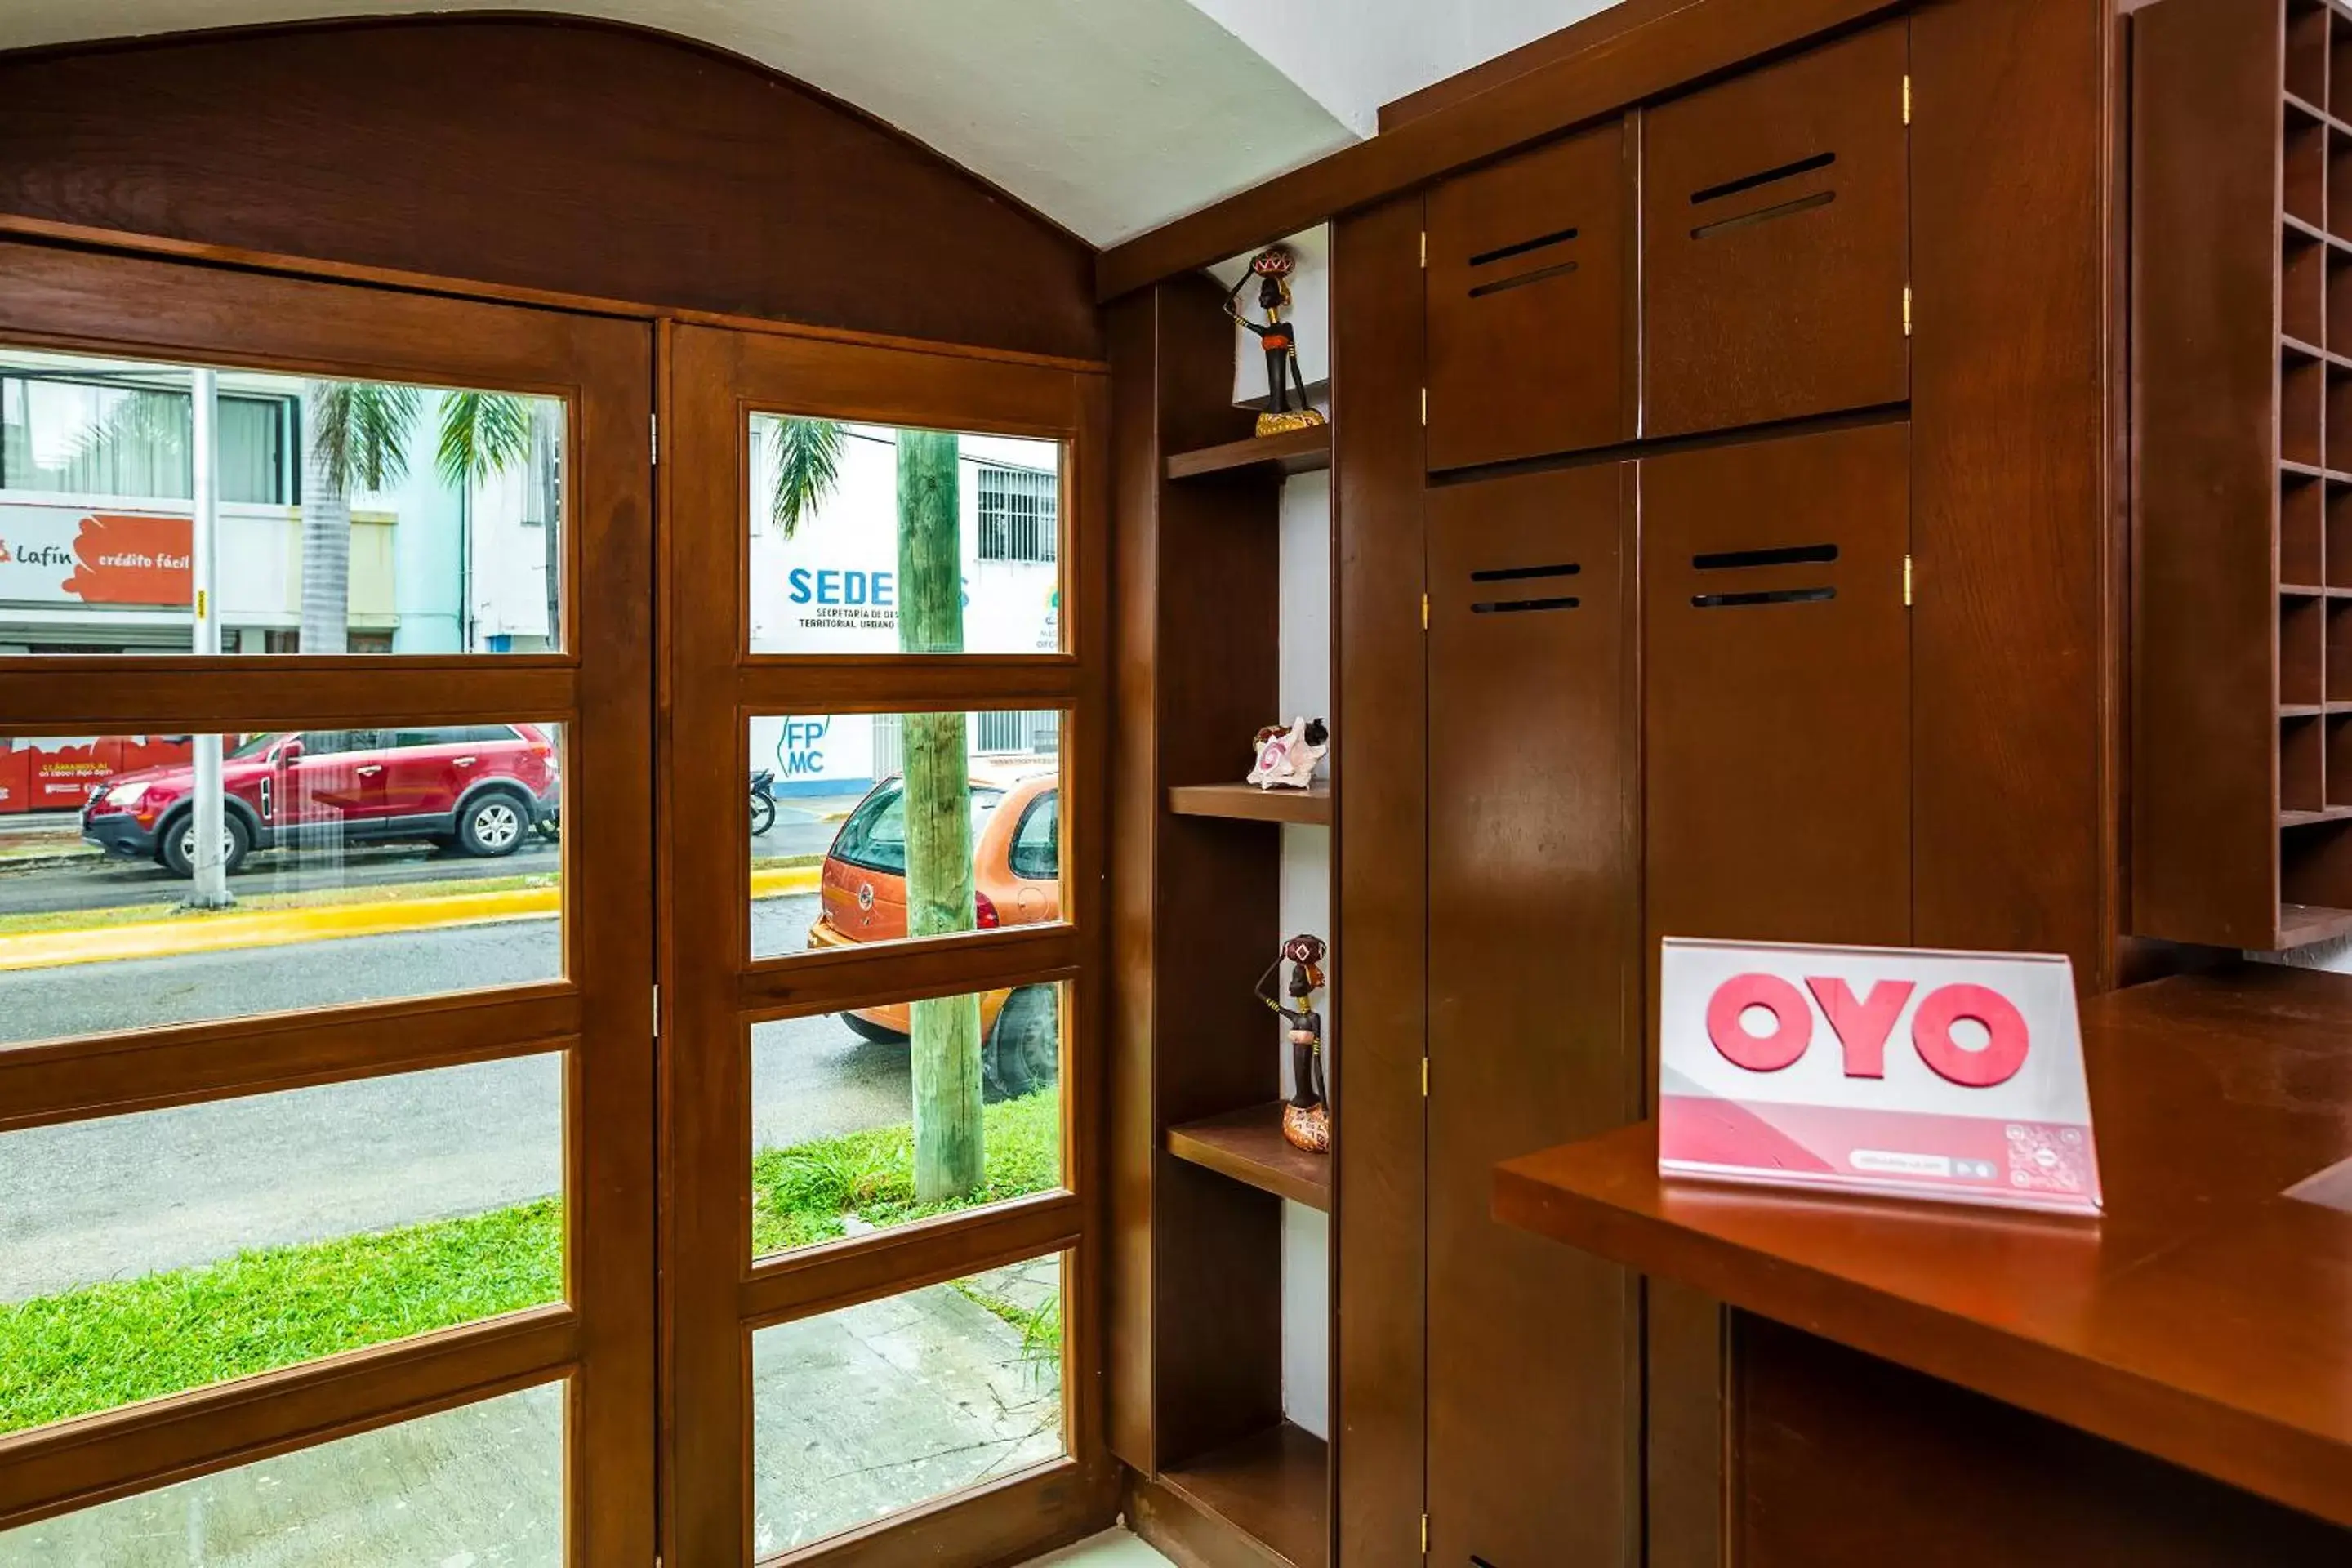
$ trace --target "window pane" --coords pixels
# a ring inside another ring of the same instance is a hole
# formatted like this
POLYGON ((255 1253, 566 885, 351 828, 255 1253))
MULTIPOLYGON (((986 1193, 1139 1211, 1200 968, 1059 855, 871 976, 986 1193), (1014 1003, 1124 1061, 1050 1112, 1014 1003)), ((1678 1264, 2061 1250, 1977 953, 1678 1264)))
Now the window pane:
POLYGON ((1059 1458, 1066 1452, 1061 1396, 1063 1301, 1060 1257, 1048 1257, 755 1332, 752 1338, 754 1551, 760 1558, 781 1553, 929 1500, 1059 1458))
POLYGON ((24 1429, 562 1300, 562 1057, 543 1055, 0 1133, 0 1432, 24 1429))
POLYGON ((932 1216, 1016 1199, 1062 1186, 1060 1081, 1068 1000, 1066 987, 1052 983, 764 1023, 752 1026, 753 1253, 765 1256, 932 1216))
POLYGON ((0 1534, 0 1568, 352 1568, 358 1563, 394 1568, 559 1568, 563 1562, 564 1384, 552 1383, 171 1486, 0 1534))
POLYGON ((757 717, 750 721, 751 952, 764 958, 1064 920, 1065 904, 1058 841, 1063 714, 1046 711, 757 717), (936 824, 924 860, 909 847, 909 798, 917 821, 936 824), (927 814, 920 804, 929 792, 942 806, 927 814), (932 910, 909 921, 909 907, 932 910))
MULTIPOLYGON (((220 511, 212 550, 222 653, 496 653, 558 647, 565 411, 561 401, 496 393, 331 381, 230 369, 219 372, 215 442, 220 511)), ((194 378, 190 367, 0 348, 0 654, 193 652, 194 378)))
POLYGON ((240 736, 0 737, 0 1043, 148 1027, 561 978, 563 973, 560 828, 562 734, 551 723, 455 729, 299 731, 240 736), (226 877, 213 889, 195 867, 196 754, 208 744, 220 747, 226 877))
POLYGON ((1064 647, 1060 624, 1061 447, 1053 441, 898 428, 754 414, 749 426, 751 493, 748 499, 751 650, 757 654, 1052 653, 1064 647))

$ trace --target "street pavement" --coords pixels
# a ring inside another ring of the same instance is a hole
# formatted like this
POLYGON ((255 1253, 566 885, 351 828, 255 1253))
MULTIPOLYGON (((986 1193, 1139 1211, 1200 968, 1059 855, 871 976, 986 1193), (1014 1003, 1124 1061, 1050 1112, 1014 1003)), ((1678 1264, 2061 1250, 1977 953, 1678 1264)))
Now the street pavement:
MULTIPOLYGON (((488 1063, 0 1134, 0 1302, 82 1284, 210 1261, 246 1247, 317 1240, 525 1201, 555 1191, 560 1181, 560 1095, 554 1061, 542 1058, 488 1063)), ((556 921, 539 920, 252 951, 0 973, 0 1035, 16 1039, 352 1000, 544 977, 556 972, 556 921)), ((752 1071, 755 1146, 775 1146, 908 1121, 912 1108, 906 1047, 868 1042, 829 1016, 756 1026, 752 1071)), ((755 905, 761 921, 804 931, 818 900, 805 894, 755 905)))

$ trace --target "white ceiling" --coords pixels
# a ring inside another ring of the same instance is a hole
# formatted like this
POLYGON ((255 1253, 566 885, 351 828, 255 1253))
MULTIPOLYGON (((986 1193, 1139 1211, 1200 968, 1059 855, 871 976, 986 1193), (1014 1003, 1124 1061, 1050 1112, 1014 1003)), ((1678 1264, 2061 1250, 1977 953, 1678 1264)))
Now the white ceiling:
MULTIPOLYGON (((1097 246, 1113 244, 1371 133, 1379 104, 1601 8, 1601 0, 462 0, 467 10, 554 11, 651 26, 737 52, 857 105, 1005 189, 1097 246)), ((0 48, 256 23, 450 9, 445 0, 0 0, 0 48)))

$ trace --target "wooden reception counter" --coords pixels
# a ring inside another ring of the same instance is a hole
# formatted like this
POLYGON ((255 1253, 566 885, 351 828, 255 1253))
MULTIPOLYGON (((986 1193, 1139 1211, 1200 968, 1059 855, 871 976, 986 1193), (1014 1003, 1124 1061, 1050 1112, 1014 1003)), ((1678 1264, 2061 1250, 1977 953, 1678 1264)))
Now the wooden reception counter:
POLYGON ((1659 1178, 1649 1123, 1509 1163, 1496 1173, 1498 1217, 1650 1276, 1654 1300, 1716 1299, 1730 1306, 1710 1369, 1721 1436, 1719 1464, 1688 1436, 1655 1429, 1689 1413, 1689 1370, 1660 1363, 1675 1343, 1652 1320, 1653 1568, 1667 1568, 1656 1546, 1660 1488, 1721 1509, 1721 1521, 1696 1533, 1748 1567, 1906 1563, 2352 1563, 2352 977, 2247 965, 2113 993, 2084 1005, 2083 1025, 2107 1203, 2098 1221, 2053 1219, 1935 1205, 1815 1198, 1659 1178))

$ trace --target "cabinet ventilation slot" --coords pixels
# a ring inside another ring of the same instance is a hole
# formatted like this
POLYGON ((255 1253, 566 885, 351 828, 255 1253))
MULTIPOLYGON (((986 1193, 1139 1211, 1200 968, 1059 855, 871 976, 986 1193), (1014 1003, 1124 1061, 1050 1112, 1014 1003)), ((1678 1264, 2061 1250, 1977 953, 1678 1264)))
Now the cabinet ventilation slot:
POLYGON ((1475 602, 1472 606, 1473 614, 1506 614, 1573 609, 1580 606, 1580 599, 1571 596, 1507 601, 1475 602))
POLYGON ((1693 557, 1693 568, 1703 571, 1765 567, 1796 564, 1834 563, 1839 557, 1839 547, 1834 543, 1816 544, 1701 553, 1693 557))
POLYGON ((1473 268, 1575 239, 1579 235, 1579 229, 1573 226, 1473 255, 1467 260, 1473 268))
POLYGON ((1475 570, 1469 574, 1474 583, 1517 581, 1560 576, 1578 575, 1580 572, 1580 563, 1566 563, 1475 570))
POLYGON ((1691 230, 1691 239, 1698 240, 1724 232, 1758 225, 1825 205, 1834 201, 1836 192, 1824 191, 1752 213, 1701 226, 1691 230))
POLYGON ((1837 161, 1835 152, 1829 152, 1742 177, 1694 192, 1689 200, 1695 205, 1738 194, 1832 165, 1837 161))
POLYGON ((1470 298, 1476 299, 1556 277, 1573 273, 1579 269, 1579 262, 1569 261, 1472 288, 1467 293, 1470 298))
POLYGON ((1836 588, 1825 586, 1796 589, 1694 595, 1691 602, 1696 608, 1721 608, 1822 602, 1836 598, 1836 588))

